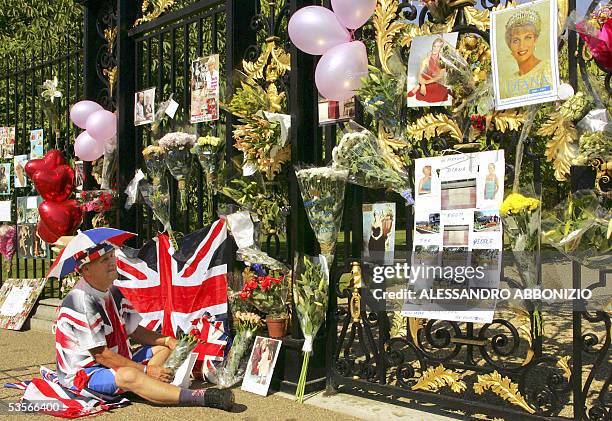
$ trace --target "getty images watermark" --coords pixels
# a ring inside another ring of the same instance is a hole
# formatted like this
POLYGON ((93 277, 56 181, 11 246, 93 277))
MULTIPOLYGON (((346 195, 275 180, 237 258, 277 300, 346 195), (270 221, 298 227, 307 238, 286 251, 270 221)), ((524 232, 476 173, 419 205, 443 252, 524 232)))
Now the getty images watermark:
POLYGON ((542 300, 550 302, 559 301, 584 300, 591 300, 593 292, 589 289, 559 288, 544 288, 539 286, 520 288, 499 288, 500 272, 497 267, 485 266, 463 266, 459 265, 449 266, 412 266, 406 263, 399 263, 389 266, 371 266, 371 279, 373 284, 368 286, 375 300, 399 300, 456 301, 470 300, 493 302, 503 300, 542 300), (402 283, 404 287, 396 288, 402 283))

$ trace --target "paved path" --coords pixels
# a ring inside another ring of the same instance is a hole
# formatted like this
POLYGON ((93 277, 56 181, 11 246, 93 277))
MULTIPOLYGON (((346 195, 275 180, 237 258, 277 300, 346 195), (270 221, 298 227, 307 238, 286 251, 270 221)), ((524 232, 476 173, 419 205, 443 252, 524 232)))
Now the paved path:
MULTIPOLYGON (((446 421, 450 418, 399 406, 344 394, 326 397, 319 393, 308 398, 305 405, 295 403, 292 396, 284 393, 275 393, 265 398, 235 389, 236 404, 232 413, 205 408, 160 407, 137 401, 131 405, 92 419, 111 420, 194 420, 293 421, 316 421, 331 420, 335 421, 370 420, 446 421)), ((41 364, 54 369, 54 339, 52 335, 36 331, 19 332, 0 330, 0 384, 22 380, 28 380, 38 375, 38 369, 41 364)), ((0 419, 13 420, 25 419, 50 420, 59 418, 28 415, 17 416, 6 414, 6 402, 16 402, 21 395, 20 391, 0 388, 0 419)))

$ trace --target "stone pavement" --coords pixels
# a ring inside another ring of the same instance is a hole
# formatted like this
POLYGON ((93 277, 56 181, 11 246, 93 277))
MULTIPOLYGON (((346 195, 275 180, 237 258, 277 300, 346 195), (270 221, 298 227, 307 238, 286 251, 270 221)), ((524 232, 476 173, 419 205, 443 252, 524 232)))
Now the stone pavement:
MULTIPOLYGON (((205 408, 162 407, 151 405, 142 401, 136 401, 131 405, 100 416, 94 419, 111 420, 150 420, 154 419, 173 420, 217 420, 272 421, 280 420, 293 421, 331 420, 335 421, 368 420, 389 420, 442 421, 456 419, 404 407, 344 394, 326 397, 321 392, 308 397, 304 406, 293 401, 293 396, 280 392, 263 397, 234 389, 236 396, 236 404, 232 413, 205 408)), ((43 365, 54 369, 54 338, 52 334, 30 330, 23 332, 0 330, 0 384, 22 380, 28 380, 38 375, 38 366, 43 365)), ((48 416, 7 414, 7 403, 18 401, 22 391, 0 388, 0 419, 12 420, 29 419, 58 419, 48 416)))

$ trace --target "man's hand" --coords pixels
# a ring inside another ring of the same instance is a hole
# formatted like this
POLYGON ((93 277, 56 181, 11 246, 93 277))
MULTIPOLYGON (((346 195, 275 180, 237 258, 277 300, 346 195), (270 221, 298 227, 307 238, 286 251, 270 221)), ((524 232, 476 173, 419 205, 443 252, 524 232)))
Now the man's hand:
POLYGON ((174 373, 170 369, 157 366, 147 366, 147 376, 165 383, 170 383, 174 377, 174 373))
POLYGON ((177 340, 175 338, 169 337, 169 338, 167 341, 167 345, 166 345, 170 350, 174 350, 177 344, 177 340))

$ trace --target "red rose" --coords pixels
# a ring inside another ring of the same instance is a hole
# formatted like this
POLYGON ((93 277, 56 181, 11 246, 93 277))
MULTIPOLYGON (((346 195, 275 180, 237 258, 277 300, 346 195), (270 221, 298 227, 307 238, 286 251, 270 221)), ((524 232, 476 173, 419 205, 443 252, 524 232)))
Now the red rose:
POLYGON ((284 278, 282 275, 281 277, 277 278, 272 278, 272 282, 275 284, 280 284, 281 282, 284 278))
POLYGON ((248 293, 246 291, 242 291, 239 295, 240 299, 243 299, 241 300, 246 301, 248 297, 248 293))
POLYGON ((261 283, 261 287, 263 291, 267 291, 270 287, 271 285, 271 281, 268 276, 266 279, 265 277, 261 283))
POLYGON ((191 324, 191 325, 195 326, 199 323, 199 319, 196 319, 192 321, 191 324))
POLYGON ((258 285, 258 284, 256 280, 251 280, 246 284, 245 288, 247 291, 251 291, 257 289, 258 285))

